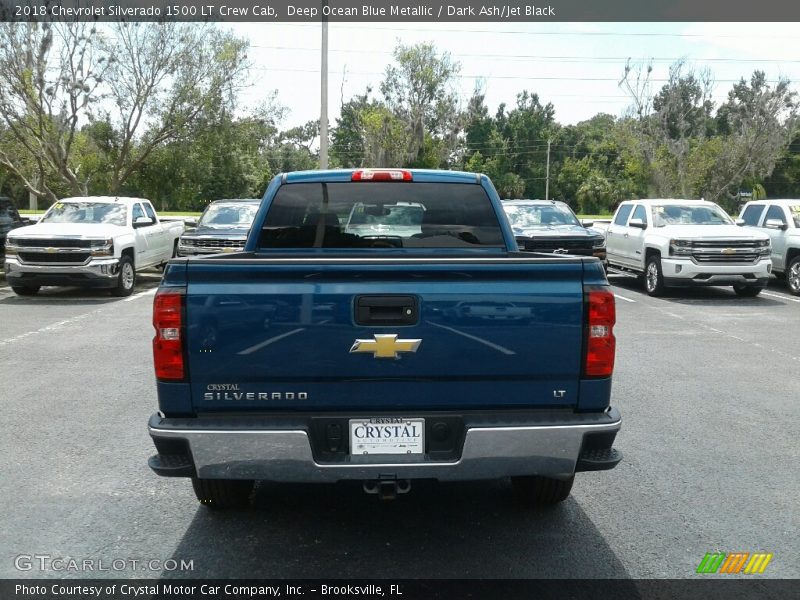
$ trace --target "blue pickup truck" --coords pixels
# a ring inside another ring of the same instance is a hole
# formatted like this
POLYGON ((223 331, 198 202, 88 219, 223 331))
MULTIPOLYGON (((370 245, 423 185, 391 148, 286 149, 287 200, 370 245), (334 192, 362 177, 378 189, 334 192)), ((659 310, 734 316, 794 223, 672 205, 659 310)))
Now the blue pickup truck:
POLYGON ((190 477, 199 502, 213 509, 245 505, 257 480, 296 482, 362 481, 365 491, 387 499, 410 490, 413 479, 468 480, 510 477, 519 499, 533 505, 552 505, 568 497, 576 472, 613 468, 622 458, 613 445, 622 417, 610 404, 615 351, 615 302, 600 262, 597 258, 519 252, 495 189, 487 176, 461 172, 387 169, 289 172, 271 180, 242 252, 170 260, 154 300, 154 357, 160 411, 148 423, 157 452, 148 463, 159 476, 190 477))

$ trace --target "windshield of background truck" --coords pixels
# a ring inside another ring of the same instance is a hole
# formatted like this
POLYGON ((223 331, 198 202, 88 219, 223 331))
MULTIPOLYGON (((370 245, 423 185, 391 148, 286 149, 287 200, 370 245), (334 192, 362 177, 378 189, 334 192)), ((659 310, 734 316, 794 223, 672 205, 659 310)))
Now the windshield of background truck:
POLYGON ((370 182, 338 182, 334 183, 296 183, 281 186, 271 204, 259 239, 259 248, 405 248, 470 247, 505 247, 499 222, 488 195, 482 187, 474 184, 370 182))
POLYGON ((364 225, 380 227, 384 226, 388 228, 392 226, 409 227, 416 227, 420 233, 424 214, 424 209, 420 204, 410 205, 381 206, 376 204, 368 205, 359 203, 355 205, 350 215, 347 227, 364 225))
POLYGON ((10 223, 19 220, 19 216, 17 211, 11 202, 5 199, 0 199, 0 223, 10 223))
POLYGON ((201 217, 198 226, 209 227, 249 229, 253 221, 259 206, 258 204, 240 204, 211 204, 205 211, 201 217))
POLYGON ((734 223, 727 214, 715 204, 691 205, 669 204, 671 205, 653 205, 653 219, 655 227, 663 227, 669 225, 730 225, 734 223))
POLYGON ((524 205, 504 204, 504 210, 508 218, 510 223, 514 229, 525 229, 529 228, 568 225, 581 225, 574 215, 567 207, 559 205, 524 205))
POLYGON ((121 203, 75 202, 56 202, 39 222, 46 223, 73 223, 108 224, 122 226, 126 225, 127 206, 121 203))

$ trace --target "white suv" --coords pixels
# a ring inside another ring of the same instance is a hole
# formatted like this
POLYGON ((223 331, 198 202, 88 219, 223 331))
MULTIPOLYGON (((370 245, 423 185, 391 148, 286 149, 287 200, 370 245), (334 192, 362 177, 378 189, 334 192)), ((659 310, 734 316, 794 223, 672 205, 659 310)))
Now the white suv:
POLYGON ((607 254, 609 266, 644 275, 644 286, 648 294, 655 296, 663 293, 665 287, 732 285, 738 296, 755 297, 767 285, 772 268, 770 238, 763 232, 739 228, 719 205, 704 200, 648 199, 621 202, 606 233, 607 254))

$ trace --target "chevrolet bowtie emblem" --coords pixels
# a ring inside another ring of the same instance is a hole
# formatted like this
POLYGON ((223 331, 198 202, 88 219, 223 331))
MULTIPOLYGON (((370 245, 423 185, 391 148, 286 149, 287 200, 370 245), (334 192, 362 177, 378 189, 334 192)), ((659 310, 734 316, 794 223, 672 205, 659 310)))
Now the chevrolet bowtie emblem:
POLYGON ((398 334, 375 334, 373 339, 356 339, 350 350, 350 353, 373 353, 373 357, 378 358, 399 358, 398 354, 402 352, 416 352, 422 341, 421 339, 398 339, 398 334))

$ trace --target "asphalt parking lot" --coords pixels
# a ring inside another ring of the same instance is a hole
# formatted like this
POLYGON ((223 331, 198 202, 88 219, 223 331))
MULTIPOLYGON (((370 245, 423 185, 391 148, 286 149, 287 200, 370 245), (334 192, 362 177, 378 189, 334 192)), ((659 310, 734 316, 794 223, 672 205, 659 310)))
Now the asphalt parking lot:
POLYGON ((513 503, 509 482, 424 483, 390 504, 364 494, 358 485, 316 486, 259 484, 252 509, 214 514, 197 505, 188 480, 156 478, 146 466, 153 449, 145 424, 157 405, 151 362, 151 301, 161 273, 142 273, 135 295, 121 300, 101 292, 47 287, 35 298, 16 297, 0 275, 0 354, 4 435, 0 436, 0 468, 5 508, 0 514, 0 577, 150 577, 377 578, 440 577, 444 578, 635 577, 692 578, 705 552, 769 552, 775 555, 762 577, 799 578, 800 417, 799 301, 776 281, 757 299, 738 299, 729 287, 679 291, 659 299, 647 297, 634 279, 611 275, 618 303, 618 348, 613 397, 625 420, 616 444, 626 457, 615 471, 579 474, 571 498, 554 510, 530 510, 513 503), (14 559, 21 555, 128 561, 122 570, 79 572, 17 570, 14 559), (192 561, 193 570, 173 571, 129 561, 192 561))

